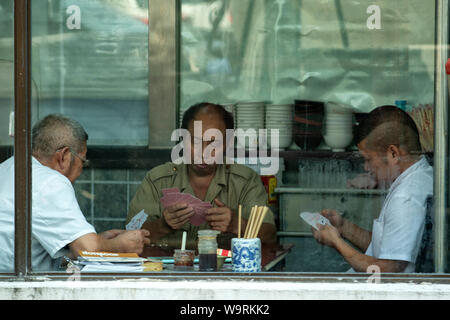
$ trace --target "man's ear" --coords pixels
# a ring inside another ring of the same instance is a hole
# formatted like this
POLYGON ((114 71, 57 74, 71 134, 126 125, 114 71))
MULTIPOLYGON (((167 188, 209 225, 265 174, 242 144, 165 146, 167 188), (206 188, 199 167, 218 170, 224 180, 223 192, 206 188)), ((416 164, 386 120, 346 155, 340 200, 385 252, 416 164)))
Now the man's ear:
POLYGON ((392 162, 396 164, 397 163, 400 161, 400 157, 401 153, 399 148, 395 145, 390 145, 388 146, 387 155, 387 159, 392 162))
POLYGON ((63 174, 69 169, 71 161, 71 155, 69 147, 65 147, 55 152, 52 158, 53 169, 54 169, 63 174))

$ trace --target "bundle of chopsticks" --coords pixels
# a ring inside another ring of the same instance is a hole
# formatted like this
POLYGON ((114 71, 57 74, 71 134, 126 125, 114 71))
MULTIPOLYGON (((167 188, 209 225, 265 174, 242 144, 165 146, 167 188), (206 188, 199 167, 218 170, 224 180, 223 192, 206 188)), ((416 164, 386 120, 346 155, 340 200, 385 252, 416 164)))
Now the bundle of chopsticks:
MULTIPOLYGON (((265 216, 268 212, 269 208, 265 206, 257 206, 255 205, 252 209, 250 215, 244 234, 244 238, 247 239, 256 238, 258 234, 265 216)), ((242 207, 243 206, 239 205, 239 209, 238 232, 238 238, 242 237, 241 236, 241 221, 242 207)))

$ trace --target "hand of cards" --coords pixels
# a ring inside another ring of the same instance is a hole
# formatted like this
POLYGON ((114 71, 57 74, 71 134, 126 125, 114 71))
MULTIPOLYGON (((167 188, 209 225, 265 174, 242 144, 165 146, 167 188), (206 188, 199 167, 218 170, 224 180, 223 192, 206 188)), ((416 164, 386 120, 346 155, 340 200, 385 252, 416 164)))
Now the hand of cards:
POLYGON ((319 230, 318 228, 318 224, 325 225, 331 225, 328 219, 323 216, 319 213, 303 212, 301 214, 300 212, 300 217, 307 223, 313 227, 317 230, 319 230))
POLYGON ((208 202, 203 201, 194 196, 190 194, 185 193, 181 193, 178 188, 169 188, 162 190, 163 196, 160 200, 163 208, 166 208, 178 204, 185 204, 194 209, 194 215, 190 219, 190 223, 195 226, 199 226, 206 221, 205 217, 207 209, 212 208, 212 205, 208 202))

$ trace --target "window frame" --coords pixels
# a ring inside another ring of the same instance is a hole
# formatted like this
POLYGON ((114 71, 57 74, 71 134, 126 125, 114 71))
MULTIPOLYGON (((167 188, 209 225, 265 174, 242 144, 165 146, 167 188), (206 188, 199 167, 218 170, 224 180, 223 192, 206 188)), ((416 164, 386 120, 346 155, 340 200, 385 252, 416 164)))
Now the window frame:
MULTIPOLYGON (((57 273, 43 273, 33 272, 31 266, 31 148, 31 0, 14 0, 14 65, 15 137, 14 141, 15 171, 15 269, 13 274, 0 274, 0 280, 14 280, 35 281, 40 279, 59 280, 70 278, 71 274, 57 273)), ((446 192, 447 166, 447 140, 446 132, 448 123, 447 104, 447 77, 442 67, 447 60, 448 26, 448 0, 436 0, 436 36, 435 105, 435 137, 434 170, 436 241, 435 254, 436 274, 382 274, 380 280, 390 282, 409 282, 420 283, 424 281, 435 283, 450 283, 450 274, 444 274, 447 254, 445 244, 446 226, 445 222, 447 198, 446 192)), ((226 279, 243 279, 263 281, 330 282, 342 282, 369 281, 372 274, 276 272, 263 272, 256 274, 239 274, 227 272, 201 273, 164 273, 84 273, 80 275, 80 280, 112 280, 132 278, 183 280, 226 279)), ((175 128, 176 108, 179 97, 179 77, 175 71, 167 80, 169 84, 162 90, 155 90, 149 87, 157 102, 156 107, 175 128), (175 97, 166 104, 170 91, 175 97)), ((169 61, 176 61, 175 65, 178 69, 179 50, 177 42, 179 34, 179 20, 176 16, 179 12, 181 0, 149 0, 149 10, 171 7, 168 12, 173 15, 174 28, 171 34, 175 39, 168 40, 175 60, 171 56, 169 61)), ((158 120, 159 124, 165 134, 173 129, 161 126, 164 121, 158 120)), ((148 79, 158 78, 158 73, 153 73, 148 79)), ((152 11, 153 16, 160 15, 152 11)), ((149 42, 152 37, 149 31, 149 42)), ((153 26, 149 23, 149 30, 153 26)), ((158 137, 155 142, 162 138, 158 137)))

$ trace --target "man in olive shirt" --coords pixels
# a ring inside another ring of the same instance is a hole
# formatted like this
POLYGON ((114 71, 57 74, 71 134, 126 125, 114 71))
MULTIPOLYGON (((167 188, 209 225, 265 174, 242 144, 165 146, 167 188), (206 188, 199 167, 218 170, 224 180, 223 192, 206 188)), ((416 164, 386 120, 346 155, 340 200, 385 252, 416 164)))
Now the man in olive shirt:
MULTIPOLYGON (((203 229, 213 229, 221 232, 218 237, 218 243, 221 248, 229 248, 231 244, 231 239, 238 234, 238 206, 242 204, 241 234, 243 236, 251 210, 254 205, 263 206, 267 205, 267 194, 258 174, 248 167, 237 164, 206 164, 204 160, 199 164, 179 164, 167 163, 150 170, 147 174, 131 202, 127 219, 127 223, 138 213, 142 210, 150 216, 142 227, 150 231, 152 243, 173 248, 180 248, 183 231, 187 231, 187 248, 196 248, 197 231, 203 229), (189 193, 204 201, 212 203, 213 208, 206 210, 206 222, 197 227, 191 224, 188 219, 194 215, 194 210, 186 204, 180 204, 163 209, 159 201, 163 195, 162 190, 167 188, 178 188, 180 192, 189 193)), ((233 128, 233 117, 221 106, 208 103, 201 103, 193 106, 184 113, 182 128, 188 129, 192 137, 191 144, 199 137, 194 137, 194 121, 201 121, 202 127, 202 134, 209 129, 218 129, 225 137, 225 130, 233 128)), ((258 235, 262 243, 272 244, 276 242, 276 230, 273 213, 269 210, 264 220, 258 235)), ((202 141, 203 149, 214 141, 202 141)))

